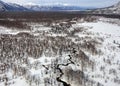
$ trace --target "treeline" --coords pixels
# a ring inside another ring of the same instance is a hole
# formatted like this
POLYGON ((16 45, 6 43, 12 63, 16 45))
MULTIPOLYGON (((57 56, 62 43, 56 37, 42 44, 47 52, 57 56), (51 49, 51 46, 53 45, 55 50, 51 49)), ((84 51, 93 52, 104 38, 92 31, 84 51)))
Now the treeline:
POLYGON ((87 16, 85 14, 81 14, 69 12, 1 12, 0 14, 0 18, 12 18, 16 19, 20 18, 27 19, 41 19, 46 18, 59 19, 64 18, 62 19, 66 18, 70 18, 70 19, 79 16, 77 17, 82 17, 87 16))

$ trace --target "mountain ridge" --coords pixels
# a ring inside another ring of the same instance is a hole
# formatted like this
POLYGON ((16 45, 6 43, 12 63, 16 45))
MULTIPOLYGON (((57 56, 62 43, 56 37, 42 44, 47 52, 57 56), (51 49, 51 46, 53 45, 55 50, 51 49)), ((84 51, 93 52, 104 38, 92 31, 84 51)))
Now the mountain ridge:
POLYGON ((3 11, 1 12, 6 11, 27 11, 28 9, 18 4, 12 3, 6 3, 0 0, 0 12, 3 11))
POLYGON ((88 13, 95 14, 120 14, 120 2, 117 3, 117 4, 107 7, 103 8, 99 8, 85 7, 76 6, 72 5, 66 4, 55 3, 54 5, 52 4, 41 5, 37 4, 31 4, 21 5, 13 3, 7 3, 0 0, 0 12, 13 11, 84 11, 88 13))
POLYGON ((120 1, 114 5, 108 7, 95 9, 93 10, 89 10, 89 12, 96 14, 120 14, 120 1))
MULTIPOLYGON (((0 0, 0 11, 82 11, 87 9, 90 7, 84 7, 74 6, 66 4, 58 4, 58 3, 54 5, 49 5, 51 4, 45 5, 32 4, 30 5, 31 4, 27 5, 23 5, 23 6, 18 4, 10 3, 6 3, 0 0)), ((89 8, 92 9, 94 8, 89 8)))

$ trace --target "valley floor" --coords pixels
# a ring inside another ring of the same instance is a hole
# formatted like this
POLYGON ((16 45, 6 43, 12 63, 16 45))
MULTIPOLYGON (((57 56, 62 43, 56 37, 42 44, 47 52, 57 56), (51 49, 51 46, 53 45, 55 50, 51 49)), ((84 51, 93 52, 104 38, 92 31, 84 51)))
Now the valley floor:
POLYGON ((26 23, 32 28, 23 30, 19 29, 11 28, 0 26, 0 86, 120 86, 120 26, 119 19, 106 18, 93 16, 94 17, 89 18, 89 22, 86 18, 74 18, 71 20, 62 20, 58 22, 52 22, 48 25, 45 23, 34 23, 32 22, 26 23))

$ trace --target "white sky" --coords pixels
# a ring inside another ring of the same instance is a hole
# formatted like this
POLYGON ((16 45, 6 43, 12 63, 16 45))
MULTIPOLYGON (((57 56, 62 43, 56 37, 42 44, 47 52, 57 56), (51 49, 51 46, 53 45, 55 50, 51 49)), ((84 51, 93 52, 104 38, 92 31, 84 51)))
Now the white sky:
POLYGON ((105 7, 110 6, 118 2, 119 1, 120 1, 120 0, 8 0, 4 0, 4 2, 9 2, 13 3, 26 4, 30 3, 39 4, 43 4, 41 5, 48 4, 53 4, 58 3, 63 4, 67 4, 79 6, 86 6, 90 7, 88 6, 93 7, 105 7))

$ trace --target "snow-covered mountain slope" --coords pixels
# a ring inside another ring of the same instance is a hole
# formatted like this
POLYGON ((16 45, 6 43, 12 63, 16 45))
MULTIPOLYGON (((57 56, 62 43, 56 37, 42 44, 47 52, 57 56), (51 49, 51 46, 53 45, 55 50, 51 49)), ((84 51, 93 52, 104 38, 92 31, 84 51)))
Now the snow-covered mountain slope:
POLYGON ((88 8, 86 7, 87 8, 83 7, 74 6, 66 5, 67 4, 63 5, 59 4, 60 5, 43 5, 43 6, 35 4, 31 4, 22 6, 17 4, 11 3, 6 3, 2 1, 0 1, 0 11, 70 11, 68 10, 74 11, 72 10, 76 11, 85 10, 88 8))
POLYGON ((6 10, 6 7, 5 9, 4 4, 1 0, 0 2, 0 11, 2 11, 6 10))
POLYGON ((61 5, 62 4, 58 5, 37 5, 33 4, 35 5, 25 5, 23 6, 31 10, 36 11, 70 11, 68 10, 75 11, 79 11, 86 10, 88 8, 86 7, 87 8, 83 7, 76 6, 64 5, 65 4, 61 5))
POLYGON ((10 3, 6 3, 0 0, 0 11, 28 11, 28 9, 24 7, 17 4, 10 3))
POLYGON ((10 3, 6 3, 0 0, 0 11, 81 11, 85 10, 89 8, 89 9, 93 9, 94 8, 84 7, 75 6, 64 4, 57 4, 59 3, 55 4, 48 4, 44 5, 32 4, 27 4, 22 6, 18 4, 10 3))
POLYGON ((112 6, 104 8, 93 10, 93 12, 91 13, 100 14, 120 14, 120 2, 118 2, 118 3, 112 6))

